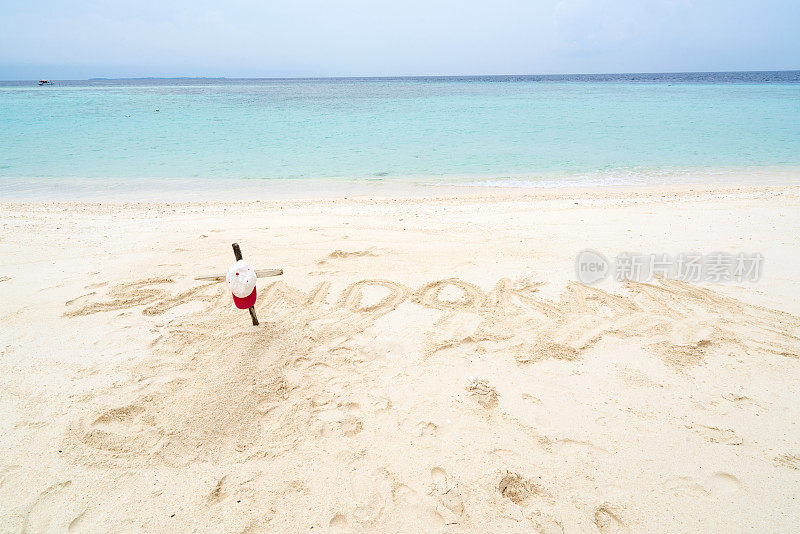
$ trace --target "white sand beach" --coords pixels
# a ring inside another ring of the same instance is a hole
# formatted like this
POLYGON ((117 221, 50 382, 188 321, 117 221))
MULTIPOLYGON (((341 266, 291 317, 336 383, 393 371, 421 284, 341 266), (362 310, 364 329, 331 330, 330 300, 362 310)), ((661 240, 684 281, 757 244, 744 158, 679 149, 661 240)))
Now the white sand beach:
POLYGON ((535 190, 386 198, 364 196, 282 201, 162 203, 3 202, 0 212, 0 532, 709 532, 790 532, 800 521, 800 375, 800 189, 795 185, 729 185, 535 190), (575 257, 587 247, 604 253, 757 252, 764 255, 763 275, 757 283, 693 284, 669 280, 588 286, 575 282, 575 257), (235 241, 254 268, 284 268, 283 277, 258 279, 258 328, 251 325, 247 312, 234 308, 225 283, 195 282, 195 276, 227 272, 235 241))

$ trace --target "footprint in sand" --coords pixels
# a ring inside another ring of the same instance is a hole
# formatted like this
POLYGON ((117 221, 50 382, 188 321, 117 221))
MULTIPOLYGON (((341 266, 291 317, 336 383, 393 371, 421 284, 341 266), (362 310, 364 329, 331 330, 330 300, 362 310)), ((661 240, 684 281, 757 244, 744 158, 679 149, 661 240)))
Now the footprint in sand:
POLYGON ((158 429, 151 425, 145 416, 145 408, 135 404, 131 404, 104 411, 87 425, 83 420, 78 422, 72 430, 79 442, 98 450, 122 454, 152 450, 158 444, 162 437, 158 429))
POLYGON ((439 501, 446 510, 456 518, 462 516, 464 512, 464 506, 460 490, 456 487, 451 487, 439 496, 439 501))
POLYGON ((428 421, 421 421, 415 426, 416 432, 419 437, 430 438, 435 438, 438 432, 438 427, 435 423, 428 421))
POLYGON ((352 501, 355 505, 352 511, 352 515, 357 522, 363 526, 375 524, 380 518, 384 512, 385 507, 384 498, 375 485, 375 478, 362 475, 356 475, 350 482, 352 501))
POLYGON ((498 403, 498 395, 496 389, 485 380, 474 378, 470 378, 466 387, 468 392, 483 408, 490 409, 496 407, 498 403))
POLYGON ((684 494, 699 497, 715 497, 735 493, 741 489, 742 485, 738 478, 728 473, 722 472, 718 472, 706 478, 703 482, 689 476, 684 476, 670 479, 662 483, 661 486, 665 491, 677 494, 684 494))
POLYGON ((403 509, 408 521, 406 530, 413 532, 428 532, 437 531, 445 525, 445 520, 438 511, 430 507, 427 496, 422 496, 416 491, 403 483, 397 483, 392 490, 392 499, 395 506, 403 509), (416 528, 411 527, 416 524, 416 528))
POLYGON ((397 484, 392 490, 392 496, 393 500, 396 505, 405 505, 407 506, 416 504, 418 497, 417 492, 405 484, 397 484))
POLYGON ((541 361, 547 359, 553 359, 565 361, 573 361, 579 359, 581 355, 580 351, 566 344, 562 344, 549 342, 527 342, 511 347, 516 361, 521 364, 527 364, 541 361))
POLYGON ((360 433, 363 429, 363 424, 362 420, 354 416, 349 416, 341 422, 341 427, 342 431, 347 437, 351 437, 355 436, 360 433))
POLYGON ((705 425, 695 424, 689 428, 691 428, 709 442, 730 445, 740 445, 744 442, 736 432, 731 429, 722 429, 705 425))
POLYGON ((351 532, 353 531, 349 527, 348 521, 344 515, 340 513, 337 513, 330 519, 329 524, 329 532, 340 533, 351 532))
POLYGON ((532 520, 534 527, 534 531, 538 534, 564 534, 565 531, 561 522, 554 518, 545 516, 542 513, 541 516, 537 518, 529 518, 532 520))
POLYGON ((392 409, 392 401, 387 397, 378 397, 373 400, 372 403, 373 410, 377 413, 381 413, 390 412, 392 409))
POLYGON ((434 512, 435 516, 449 523, 457 523, 459 518, 464 514, 464 506, 462 496, 457 483, 448 480, 447 472, 442 468, 437 466, 432 468, 430 473, 432 484, 431 494, 436 496, 440 506, 438 511, 434 512))
MULTIPOLYGON (((359 434, 363 430, 364 426, 363 419, 359 416, 360 404, 352 402, 337 405, 336 407, 329 407, 329 403, 322 404, 316 412, 314 417, 317 422, 317 434, 322 437, 333 435, 343 435, 347 437, 353 437, 359 434)), ((316 402, 323 402, 318 398, 316 402)))
POLYGON ((431 469, 430 473, 431 479, 433 483, 436 487, 442 488, 446 486, 447 482, 447 478, 446 471, 442 468, 437 466, 431 469))
POLYGON ((528 478, 517 473, 507 472, 500 480, 498 484, 498 490, 503 497, 507 498, 516 504, 521 505, 528 499, 533 496, 545 496, 546 492, 542 487, 528 478))
POLYGON ((226 491, 224 489, 225 484, 227 479, 227 475, 223 475, 218 481, 214 488, 212 489, 207 498, 209 505, 213 505, 218 503, 225 499, 227 495, 226 491))
POLYGON ((723 472, 717 472, 707 479, 706 486, 711 494, 716 495, 726 495, 734 493, 742 489, 742 484, 738 478, 731 474, 723 472))
POLYGON ((611 505, 602 505, 595 510, 594 517, 594 521, 601 533, 608 534, 628 532, 628 529, 618 516, 612 509, 611 505))
POLYGON ((62 532, 69 528, 69 524, 75 521, 81 515, 72 509, 79 504, 72 494, 71 479, 57 484, 52 485, 40 492, 28 509, 21 529, 21 533, 38 532, 62 532), (72 521, 66 518, 74 513, 72 521))
POLYGON ((776 465, 787 468, 795 470, 800 470, 800 454, 791 455, 789 454, 785 454, 779 456, 774 459, 776 465))
POLYGON ((167 465, 178 467, 186 466, 197 458, 201 451, 191 440, 182 439, 180 435, 171 434, 158 424, 148 397, 142 397, 137 404, 131 404, 107 410, 92 418, 77 420, 70 426, 66 446, 72 454, 84 461, 90 463, 102 462, 126 464, 139 461, 151 462, 156 458, 167 465))
POLYGON ((521 395, 522 399, 522 400, 529 404, 536 405, 544 405, 543 401, 539 398, 535 396, 525 393, 521 395))

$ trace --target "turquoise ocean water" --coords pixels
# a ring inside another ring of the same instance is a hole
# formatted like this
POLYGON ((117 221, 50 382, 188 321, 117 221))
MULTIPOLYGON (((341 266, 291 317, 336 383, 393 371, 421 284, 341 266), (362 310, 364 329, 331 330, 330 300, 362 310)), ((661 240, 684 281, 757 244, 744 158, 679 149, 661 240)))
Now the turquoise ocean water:
POLYGON ((800 169, 800 72, 642 75, 285 80, 107 80, 60 82, 39 88, 35 82, 0 82, 0 193, 11 196, 30 190, 57 190, 78 182, 86 190, 159 183, 168 188, 171 182, 200 187, 232 180, 280 181, 284 180, 383 181, 411 181, 434 184, 528 185, 562 183, 620 183, 655 180, 694 173, 723 176, 727 173, 800 169))

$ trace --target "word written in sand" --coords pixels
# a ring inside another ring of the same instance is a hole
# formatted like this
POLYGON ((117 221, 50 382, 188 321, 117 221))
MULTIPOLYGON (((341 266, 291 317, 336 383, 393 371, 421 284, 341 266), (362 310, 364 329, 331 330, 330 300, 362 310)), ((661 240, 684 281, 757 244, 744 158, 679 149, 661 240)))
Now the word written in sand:
MULTIPOLYGON (((682 281, 662 279, 655 283, 627 282, 619 294, 572 282, 553 300, 538 295, 539 283, 528 280, 501 279, 487 293, 474 284, 455 278, 448 278, 427 283, 416 289, 389 280, 371 279, 350 283, 334 298, 326 281, 305 292, 279 281, 266 286, 257 308, 270 321, 298 333, 311 332, 317 337, 326 328, 334 328, 336 335, 353 336, 389 313, 413 313, 414 306, 441 311, 440 318, 420 332, 425 355, 460 345, 503 347, 522 365, 548 358, 575 360, 606 336, 644 340, 647 350, 661 356, 668 365, 676 367, 699 364, 714 354, 770 353, 793 358, 800 357, 800 340, 795 332, 800 326, 800 317, 744 302, 682 281)), ((159 278, 122 284, 109 289, 105 300, 91 301, 93 292, 67 302, 66 318, 138 307, 145 316, 157 316, 188 303, 207 303, 201 311, 194 305, 172 313, 195 324, 217 324, 216 319, 230 307, 224 288, 217 284, 205 284, 183 291, 170 291, 171 278, 159 278)))

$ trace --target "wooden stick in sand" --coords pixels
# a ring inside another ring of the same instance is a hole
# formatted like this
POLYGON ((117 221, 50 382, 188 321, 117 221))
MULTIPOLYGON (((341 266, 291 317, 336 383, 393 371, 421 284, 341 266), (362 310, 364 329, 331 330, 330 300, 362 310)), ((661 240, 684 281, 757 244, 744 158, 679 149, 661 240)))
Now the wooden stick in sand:
MULTIPOLYGON (((257 278, 276 276, 283 275, 283 269, 266 269, 254 270, 257 278)), ((226 274, 215 274, 195 277, 195 280, 208 281, 213 281, 217 282, 226 280, 226 274)), ((242 255, 238 243, 233 243, 232 246, 234 251, 235 257, 237 261, 242 260, 242 255)), ((254 308, 250 306, 249 310, 254 326, 259 324, 254 308)))
MULTIPOLYGON (((255 270, 256 276, 259 278, 274 276, 278 276, 283 274, 283 269, 259 269, 255 270)), ((226 275, 222 274, 215 275, 210 275, 195 277, 195 280, 202 281, 214 281, 218 282, 226 280, 226 275)))
MULTIPOLYGON (((232 247, 237 261, 242 260, 242 255, 238 243, 232 243, 232 247)), ((251 316, 253 325, 256 326, 259 324, 253 305, 249 308, 249 312, 251 316)))

